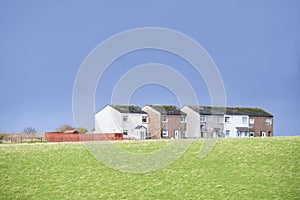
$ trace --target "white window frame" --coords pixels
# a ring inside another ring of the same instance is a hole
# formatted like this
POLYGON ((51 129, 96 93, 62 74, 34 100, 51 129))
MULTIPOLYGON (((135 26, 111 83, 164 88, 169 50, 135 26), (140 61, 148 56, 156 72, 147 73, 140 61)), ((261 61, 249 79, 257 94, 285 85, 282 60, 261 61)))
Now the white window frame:
POLYGON ((218 117, 218 123, 223 123, 223 117, 218 117))
POLYGON ((123 135, 124 135, 128 136, 128 130, 123 130, 123 135))
POLYGON ((254 124, 255 122, 254 118, 249 118, 249 124, 254 124))
POLYGON ((201 132, 205 131, 206 127, 205 128, 205 123, 201 123, 200 126, 200 130, 201 132), (203 127, 203 128, 202 129, 202 127, 203 127))
POLYGON ((147 123, 148 121, 148 117, 146 116, 142 116, 142 123, 147 123))
POLYGON ((200 115, 200 122, 206 122, 206 116, 204 115, 200 115))
POLYGON ((168 116, 164 115, 162 117, 162 122, 168 122, 168 116))
POLYGON ((229 137, 230 135, 230 130, 226 130, 225 133, 225 137, 229 137))
POLYGON ((128 122, 128 115, 123 115, 123 122, 128 122))
POLYGON ((247 117, 243 116, 242 119, 242 123, 244 124, 248 124, 248 122, 247 117))
POLYGON ((271 125, 272 123, 272 122, 271 118, 266 118, 265 122, 266 120, 266 125, 271 125))
POLYGON ((180 117, 180 123, 186 123, 186 116, 182 115, 180 117))
POLYGON ((225 116, 224 121, 226 123, 230 123, 230 117, 229 116, 225 116), (229 120, 226 120, 227 119, 229 120))
POLYGON ((249 132, 249 137, 252 137, 250 138, 254 137, 255 133, 254 135, 254 132, 249 132))
POLYGON ((168 130, 163 130, 162 133, 163 138, 164 137, 168 137, 168 130))

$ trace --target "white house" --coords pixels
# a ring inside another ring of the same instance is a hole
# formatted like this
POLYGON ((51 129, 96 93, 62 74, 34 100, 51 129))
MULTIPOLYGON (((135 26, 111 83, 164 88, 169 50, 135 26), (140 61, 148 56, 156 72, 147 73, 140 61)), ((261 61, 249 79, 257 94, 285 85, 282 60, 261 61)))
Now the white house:
POLYGON ((226 110, 226 115, 224 115, 224 125, 225 137, 228 138, 236 138, 249 137, 249 116, 247 115, 245 115, 245 113, 242 109, 228 108, 226 110))
POLYGON ((148 115, 137 106, 117 105, 108 105, 95 114, 95 133, 123 133, 124 138, 145 139, 147 138, 148 120, 148 115))

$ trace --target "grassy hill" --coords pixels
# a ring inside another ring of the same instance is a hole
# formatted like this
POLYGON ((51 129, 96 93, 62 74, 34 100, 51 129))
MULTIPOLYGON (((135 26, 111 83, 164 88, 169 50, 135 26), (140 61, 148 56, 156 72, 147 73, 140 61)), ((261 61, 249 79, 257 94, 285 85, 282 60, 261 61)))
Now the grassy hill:
MULTIPOLYGON (((82 143, 53 143, 31 144, 0 145, 0 199, 300 199, 300 137, 280 137, 275 138, 227 139, 219 139, 212 152, 205 159, 199 159, 198 154, 204 140, 195 140, 182 157, 172 164, 161 170, 150 173, 136 174, 121 172, 107 167, 95 159, 85 148, 82 143)), ((147 152, 157 150, 170 141, 127 141, 125 142, 116 142, 117 146, 126 150, 136 152, 147 152)))

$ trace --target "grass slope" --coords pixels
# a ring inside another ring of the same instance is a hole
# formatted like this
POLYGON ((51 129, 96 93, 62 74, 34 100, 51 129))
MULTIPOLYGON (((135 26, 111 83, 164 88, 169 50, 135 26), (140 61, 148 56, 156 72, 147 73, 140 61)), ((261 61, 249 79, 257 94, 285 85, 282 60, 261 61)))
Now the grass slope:
MULTIPOLYGON (((152 173, 140 174, 125 173, 111 169, 94 159, 81 143, 56 143, 9 145, 0 145, 0 199, 296 199, 300 197, 300 137, 283 137, 279 138, 227 139, 219 139, 212 152, 205 159, 199 159, 198 156, 203 140, 196 140, 180 159, 164 169, 152 173)), ((156 151, 169 141, 127 141, 115 143, 120 147, 129 151, 138 152, 156 151)))

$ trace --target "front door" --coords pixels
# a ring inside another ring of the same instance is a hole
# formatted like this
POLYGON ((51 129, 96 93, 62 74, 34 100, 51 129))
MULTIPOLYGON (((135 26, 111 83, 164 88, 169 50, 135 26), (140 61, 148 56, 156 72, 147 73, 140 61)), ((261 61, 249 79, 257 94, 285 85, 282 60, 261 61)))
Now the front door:
POLYGON ((179 131, 177 129, 176 131, 175 129, 174 134, 175 139, 179 139, 180 137, 179 131))

